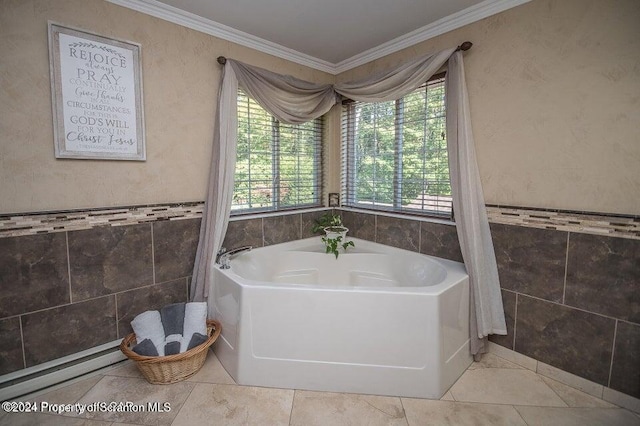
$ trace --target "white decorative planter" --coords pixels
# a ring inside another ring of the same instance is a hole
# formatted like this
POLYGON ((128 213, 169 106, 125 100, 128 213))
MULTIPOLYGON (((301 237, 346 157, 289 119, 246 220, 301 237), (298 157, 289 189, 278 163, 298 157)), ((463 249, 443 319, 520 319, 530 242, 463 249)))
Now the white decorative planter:
POLYGON ((328 227, 324 228, 325 234, 326 234, 326 238, 331 239, 335 239, 339 237, 341 237, 341 242, 345 242, 346 235, 349 230, 348 228, 341 226, 334 226, 332 227, 328 227))

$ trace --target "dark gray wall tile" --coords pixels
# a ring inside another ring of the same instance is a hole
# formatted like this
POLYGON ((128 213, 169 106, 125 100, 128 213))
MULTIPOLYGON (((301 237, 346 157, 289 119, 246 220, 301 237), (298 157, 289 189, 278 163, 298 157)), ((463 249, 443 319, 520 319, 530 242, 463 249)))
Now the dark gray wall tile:
POLYGON ((420 231, 421 235, 420 248, 421 253, 460 262, 463 262, 463 260, 455 225, 449 225, 427 222, 420 222, 420 231))
POLYGON ((558 231, 499 224, 490 224, 491 229, 501 285, 503 288, 533 296, 557 302, 562 302, 564 283, 567 243, 567 233, 558 231))
MULTIPOLYGON (((302 231, 301 238, 308 238, 316 236, 320 236, 324 233, 313 233, 312 230, 313 226, 317 223, 314 221, 321 216, 326 213, 331 212, 331 210, 326 210, 322 211, 317 211, 306 213, 301 214, 302 227, 302 231)), ((341 212, 336 212, 339 214, 341 212)))
POLYGON ((503 305, 505 316, 505 320, 507 328, 507 335, 500 335, 494 334, 489 336, 490 341, 513 350, 514 344, 514 330, 516 314, 516 304, 517 294, 506 290, 501 290, 502 295, 503 305))
POLYGON ((148 310, 157 310, 168 304, 180 302, 187 302, 187 278, 183 278, 177 280, 142 288, 124 292, 116 295, 117 302, 118 324, 118 338, 123 338, 127 335, 133 332, 130 323, 137 315, 148 310))
POLYGON ((640 325, 619 321, 617 327, 612 369, 611 374, 610 387, 614 389, 632 396, 636 398, 640 398, 640 325))
POLYGON ((0 321, 0 375, 6 374, 17 370, 24 369, 24 365, 22 349, 22 341, 20 329, 20 321, 19 317, 6 318, 0 321))
POLYGON ((60 305, 69 302, 68 264, 67 260, 66 233, 51 233, 40 235, 0 238, 0 318, 60 305))
POLYGON ((300 214, 267 217, 263 219, 264 241, 264 246, 296 240, 301 238, 301 219, 300 214))
POLYGON ((566 371, 603 385, 607 384, 611 360, 615 324, 615 320, 542 300, 518 295, 515 346, 516 351, 566 371))
POLYGON ((233 221, 229 222, 225 238, 222 246, 228 249, 249 245, 253 247, 262 247, 263 243, 262 218, 258 218, 256 219, 249 219, 233 221))
POLYGON ((195 257, 198 244, 201 219, 183 219, 185 220, 163 221, 153 223, 153 236, 155 271, 155 280, 157 283, 164 282, 192 275, 195 257))
POLYGON ((377 242, 383 244, 417 252, 419 251, 420 222, 414 220, 383 216, 377 216, 376 237, 377 242))
POLYGON ((71 278, 72 298, 73 302, 90 298, 114 293, 146 285, 153 284, 153 271, 151 251, 151 224, 146 224, 115 227, 106 226, 87 230, 69 232, 69 254, 71 269, 71 278))
POLYGON ((372 214, 348 211, 338 211, 342 219, 344 226, 349 229, 348 237, 358 238, 371 241, 375 241, 375 223, 376 216, 372 214))
POLYGON ((115 295, 90 300, 50 309, 22 316, 25 353, 27 367, 35 365, 91 348, 117 339, 116 328, 115 295))
POLYGON ((635 240, 594 235, 570 233, 565 303, 583 309, 634 322, 640 323, 640 240, 635 240))

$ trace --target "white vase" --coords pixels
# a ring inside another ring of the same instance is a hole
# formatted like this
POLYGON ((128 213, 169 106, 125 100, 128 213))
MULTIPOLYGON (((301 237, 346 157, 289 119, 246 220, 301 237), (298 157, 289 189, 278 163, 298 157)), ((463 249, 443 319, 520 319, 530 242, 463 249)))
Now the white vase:
POLYGON ((345 242, 346 235, 349 230, 348 228, 341 226, 331 226, 333 227, 328 227, 324 228, 325 234, 326 234, 326 238, 331 239, 335 239, 339 237, 341 237, 341 242, 345 242))

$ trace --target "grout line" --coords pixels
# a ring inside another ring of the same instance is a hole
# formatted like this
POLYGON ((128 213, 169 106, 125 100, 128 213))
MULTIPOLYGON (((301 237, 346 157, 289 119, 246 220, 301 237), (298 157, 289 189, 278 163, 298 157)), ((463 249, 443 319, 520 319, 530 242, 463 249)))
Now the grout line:
POLYGON ((564 306, 565 302, 565 299, 567 283, 568 268, 569 252, 569 246, 570 232, 567 232, 566 252, 565 261, 564 275, 563 284, 563 288, 562 303, 564 306))
POLYGON ((153 224, 150 224, 151 230, 151 245, 152 275, 152 283, 156 285, 156 281, 155 260, 154 235, 153 228, 153 224))
POLYGON ((265 247, 265 240, 264 223, 264 218, 260 218, 261 222, 261 229, 262 243, 262 247, 265 247))
POLYGON ((119 323, 118 308, 118 304, 117 300, 118 298, 118 293, 114 294, 115 314, 115 319, 116 335, 117 339, 120 339, 118 323, 119 323))
POLYGON ((519 294, 515 292, 515 300, 514 321, 513 338, 512 351, 517 352, 515 348, 516 340, 516 331, 517 323, 518 303, 518 298, 519 294))
MULTIPOLYGON (((173 424, 177 418, 178 418, 181 412, 187 404, 188 399, 190 398, 193 392, 198 385, 198 382, 190 382, 193 383, 193 387, 189 391, 187 396, 184 400, 181 407, 180 408, 173 418, 170 424, 173 424)), ((184 382, 187 383, 191 383, 189 382, 184 382)), ((214 385, 213 383, 210 384, 214 385)))
POLYGON ((543 375, 536 372, 537 375, 547 388, 548 388, 554 393, 558 396, 559 399, 567 405, 567 408, 579 408, 577 407, 573 407, 557 392, 556 391, 553 387, 549 386, 545 380, 540 377, 545 377, 546 378, 573 388, 573 389, 577 389, 575 387, 567 385, 559 381, 549 377, 543 375))
MULTIPOLYGON (((610 316, 596 312, 590 311, 577 307, 570 305, 565 305, 561 303, 542 298, 528 294, 515 292, 516 294, 533 299, 553 304, 564 308, 571 309, 605 318, 617 321, 630 322, 621 320, 615 317, 610 316)), ((632 324, 638 325, 638 323, 629 322, 632 324)))
POLYGON ((293 395, 292 399, 291 408, 289 416, 289 423, 288 421, 289 426, 291 426, 292 418, 294 407, 297 391, 299 390, 295 389, 293 390, 293 395))
POLYGON ((417 252, 421 254, 422 254, 422 243, 421 239, 422 233, 422 222, 419 222, 418 239, 418 248, 417 252))
POLYGON ((611 388, 611 381, 615 351, 615 345, 617 336, 618 320, 616 320, 614 329, 614 333, 612 347, 611 362, 610 364, 609 375, 606 388, 607 387, 611 388))
POLYGON ((24 336, 22 322, 22 316, 18 316, 20 328, 21 341, 22 351, 23 364, 23 368, 27 369, 26 360, 25 347, 24 340, 24 336))
POLYGON ((69 295, 69 299, 70 303, 73 303, 72 291, 71 276, 70 258, 69 241, 68 231, 66 232, 65 233, 66 247, 67 261, 68 273, 69 295))
MULTIPOLYGON (((399 400, 402 408, 403 414, 403 416, 407 425, 408 426, 410 426, 409 421, 406 414, 406 410, 404 406, 403 399, 402 397, 398 397, 399 400)), ((448 390, 447 391, 448 393, 448 390)))
POLYGON ((376 213, 374 216, 374 242, 378 243, 378 226, 377 221, 378 223, 378 216, 376 213))
POLYGON ((515 405, 511 405, 511 406, 516 412, 522 420, 524 424, 528 426, 530 424, 528 423, 527 423, 522 415, 515 405))

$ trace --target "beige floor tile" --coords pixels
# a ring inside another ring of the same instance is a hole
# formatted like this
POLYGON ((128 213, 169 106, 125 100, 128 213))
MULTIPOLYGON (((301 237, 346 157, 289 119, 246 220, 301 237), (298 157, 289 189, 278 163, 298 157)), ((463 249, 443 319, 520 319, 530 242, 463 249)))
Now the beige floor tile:
POLYGON ((569 386, 549 378, 543 376, 539 376, 548 386, 552 388, 569 407, 594 408, 618 408, 618 407, 610 403, 569 386))
POLYGON ((7 416, 0 419, 0 425, 15 426, 87 426, 108 426, 112 424, 111 422, 68 417, 38 413, 9 413, 7 416))
POLYGON ((502 368, 519 369, 523 369, 524 367, 504 359, 492 353, 486 353, 482 355, 481 361, 477 362, 473 362, 468 369, 471 370, 485 368, 502 368))
POLYGON ((143 379, 144 378, 136 366, 135 362, 131 361, 124 361, 121 366, 110 369, 104 372, 104 375, 111 376, 130 377, 143 379))
POLYGON ((486 369, 467 370, 452 387, 450 391, 456 401, 516 405, 529 405, 567 407, 563 400, 533 372, 525 369, 511 369, 490 368, 486 369))
POLYGON ((517 364, 523 367, 532 371, 536 371, 538 363, 538 361, 534 359, 509 349, 503 347, 492 342, 489 342, 489 351, 504 359, 517 364))
POLYGON ((318 425, 322 426, 327 425, 335 426, 346 425, 365 425, 369 426, 380 425, 407 425, 400 398, 368 395, 333 393, 305 391, 296 391, 291 416, 291 425, 308 426, 318 425))
POLYGON ((455 401, 454 397, 452 396, 451 392, 448 392, 444 394, 440 400, 447 401, 455 401))
POLYGON ((566 426, 633 426, 640 425, 640 419, 628 411, 623 409, 601 408, 562 408, 540 407, 529 407, 515 406, 517 410, 529 426, 555 426, 559 425, 566 426))
POLYGON ((97 375, 86 379, 78 381, 63 387, 58 388, 49 392, 40 395, 30 400, 38 403, 45 402, 51 404, 69 404, 74 403, 80 399, 85 394, 104 377, 101 375, 97 375))
POLYGON ((443 426, 477 426, 484 425, 498 426, 503 425, 508 426, 527 426, 515 409, 509 405, 478 404, 418 399, 402 398, 405 413, 409 426, 430 426, 434 425, 443 426))
POLYGON ((125 423, 132 423, 146 425, 170 425, 195 385, 193 383, 181 382, 168 385, 153 385, 142 379, 128 377, 106 376, 83 396, 78 402, 89 405, 95 403, 120 403, 138 406, 142 405, 144 409, 137 412, 120 410, 86 412, 80 415, 75 413, 73 417, 79 417, 104 420, 125 423), (150 410, 150 404, 159 403, 160 407, 165 403, 170 403, 170 410, 165 410, 161 412, 150 410))
POLYGON ((289 390, 229 385, 196 383, 193 391, 181 409, 172 426, 211 425, 222 425, 226 426, 241 425, 271 426, 288 425, 293 401, 294 390, 289 390))
POLYGON ((539 375, 547 377, 599 398, 603 398, 603 391, 604 387, 600 384, 591 381, 547 364, 540 362, 536 371, 539 375))
POLYGON ((204 366, 193 376, 186 380, 192 382, 198 382, 220 384, 236 384, 232 377, 228 374, 212 350, 209 350, 204 366))

